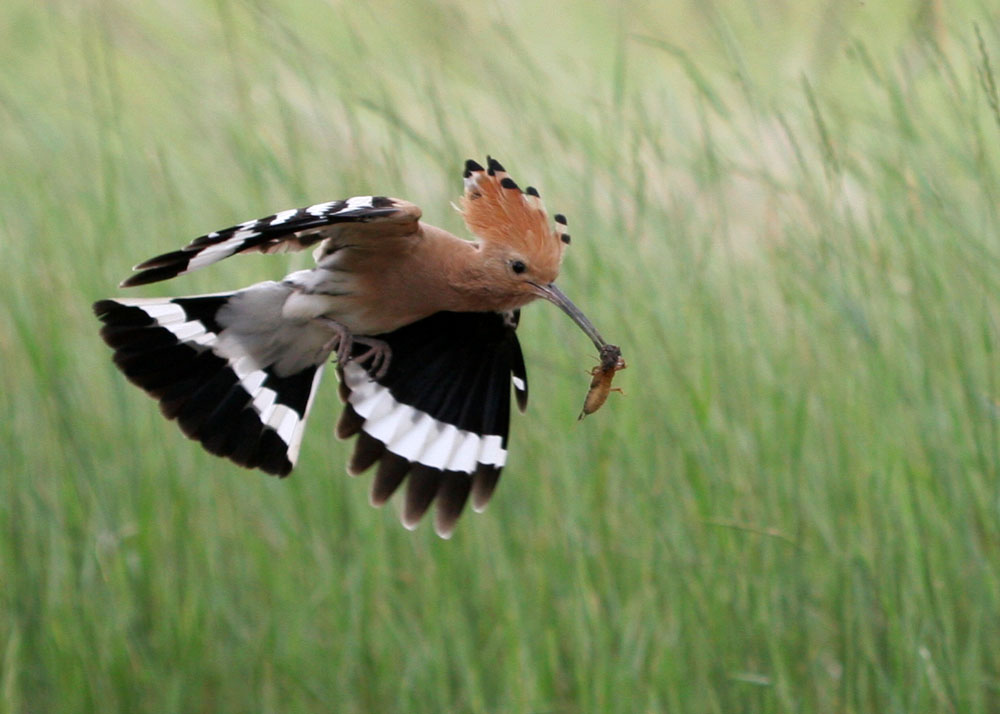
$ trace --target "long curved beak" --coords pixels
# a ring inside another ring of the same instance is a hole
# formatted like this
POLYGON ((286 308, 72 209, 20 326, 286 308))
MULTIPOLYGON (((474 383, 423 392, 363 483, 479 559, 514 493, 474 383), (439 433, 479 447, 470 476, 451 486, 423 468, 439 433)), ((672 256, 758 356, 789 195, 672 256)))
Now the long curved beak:
POLYGON ((558 306, 585 332, 599 350, 607 344, 598 331, 582 311, 552 282, 544 286, 535 284, 541 296, 558 306))

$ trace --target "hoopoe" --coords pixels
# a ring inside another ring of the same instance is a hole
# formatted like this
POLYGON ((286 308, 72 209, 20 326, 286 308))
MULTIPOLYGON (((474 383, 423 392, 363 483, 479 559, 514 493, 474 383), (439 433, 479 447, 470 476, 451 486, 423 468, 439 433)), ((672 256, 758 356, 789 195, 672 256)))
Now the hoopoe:
POLYGON ((94 303, 104 341, 114 350, 114 361, 128 379, 159 400, 163 414, 209 451, 246 467, 285 477, 296 464, 305 425, 325 364, 334 355, 344 409, 335 430, 339 439, 358 437, 346 469, 354 476, 377 464, 369 501, 382 506, 409 475, 401 522, 412 530, 435 499, 435 531, 449 538, 470 494, 473 508, 482 512, 491 496, 506 460, 511 383, 521 412, 527 407, 528 387, 525 365, 516 333, 520 307, 540 297, 565 311, 600 349, 607 345, 590 321, 554 284, 569 237, 565 217, 556 214, 553 228, 535 188, 520 189, 497 160, 488 157, 487 168, 467 160, 459 209, 476 241, 469 241, 421 221, 421 208, 404 200, 380 196, 359 196, 286 211, 201 236, 182 249, 141 262, 120 286, 136 286, 181 276, 240 252, 272 253, 313 247, 317 267, 227 293, 160 299, 106 299, 94 303))

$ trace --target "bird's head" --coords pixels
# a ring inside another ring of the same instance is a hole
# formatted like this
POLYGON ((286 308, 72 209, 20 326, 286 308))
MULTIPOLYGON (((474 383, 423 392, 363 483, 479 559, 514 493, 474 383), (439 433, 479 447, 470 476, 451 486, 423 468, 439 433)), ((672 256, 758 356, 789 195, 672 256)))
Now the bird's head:
POLYGON ((472 159, 466 162, 464 174, 465 192, 461 200, 460 210, 469 229, 480 240, 482 285, 493 295, 498 309, 513 309, 538 298, 543 298, 557 305, 576 322, 600 349, 605 343, 588 319, 555 285, 564 252, 570 241, 565 217, 557 214, 551 223, 537 191, 532 187, 521 189, 509 176, 502 165, 489 156, 486 169, 472 159))

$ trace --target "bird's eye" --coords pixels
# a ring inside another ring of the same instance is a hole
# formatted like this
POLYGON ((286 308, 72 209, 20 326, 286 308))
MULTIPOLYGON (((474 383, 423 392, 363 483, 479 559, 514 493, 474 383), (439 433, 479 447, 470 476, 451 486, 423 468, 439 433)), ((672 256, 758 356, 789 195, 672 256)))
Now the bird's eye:
POLYGON ((527 268, 526 264, 520 260, 513 260, 510 264, 512 271, 516 274, 520 274, 524 273, 527 268))

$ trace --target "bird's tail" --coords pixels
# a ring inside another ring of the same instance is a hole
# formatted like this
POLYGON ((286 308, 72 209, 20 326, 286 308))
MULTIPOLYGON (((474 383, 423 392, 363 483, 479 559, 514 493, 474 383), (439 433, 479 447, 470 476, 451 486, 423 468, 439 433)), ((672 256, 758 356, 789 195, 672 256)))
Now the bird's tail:
POLYGON ((212 453, 229 458, 237 464, 281 476, 288 475, 296 462, 305 425, 326 357, 280 370, 280 362, 233 349, 244 336, 228 334, 235 296, 246 296, 243 292, 176 298, 150 299, 100 300, 92 308, 104 325, 100 335, 114 351, 114 361, 128 379, 157 399, 166 418, 177 420, 182 431, 212 453))

